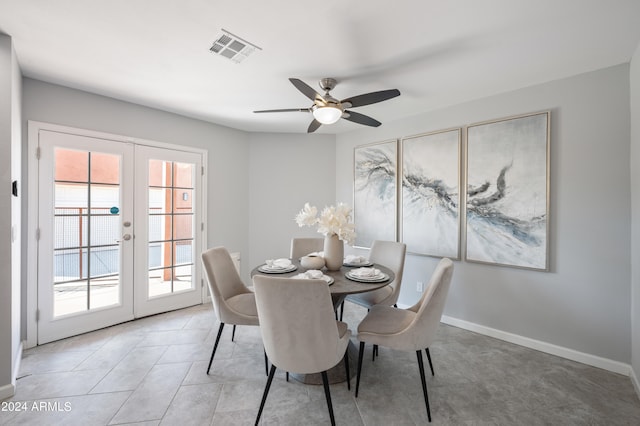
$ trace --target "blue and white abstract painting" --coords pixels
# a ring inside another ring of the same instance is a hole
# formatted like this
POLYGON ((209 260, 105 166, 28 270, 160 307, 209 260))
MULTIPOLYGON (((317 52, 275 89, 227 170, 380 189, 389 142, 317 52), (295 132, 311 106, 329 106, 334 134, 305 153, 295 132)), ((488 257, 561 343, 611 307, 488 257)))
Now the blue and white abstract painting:
POLYGON ((548 186, 549 112, 535 114, 469 126, 467 130, 467 184, 466 207, 466 260, 543 270, 548 270, 548 186))
POLYGON ((354 148, 354 220, 356 235, 354 246, 359 247, 370 248, 374 240, 396 241, 396 209, 397 140, 368 145, 361 146, 354 148))
POLYGON ((402 240, 407 246, 407 251, 411 253, 458 259, 460 250, 460 215, 459 211, 460 201, 459 181, 460 177, 460 128, 402 139, 402 240))

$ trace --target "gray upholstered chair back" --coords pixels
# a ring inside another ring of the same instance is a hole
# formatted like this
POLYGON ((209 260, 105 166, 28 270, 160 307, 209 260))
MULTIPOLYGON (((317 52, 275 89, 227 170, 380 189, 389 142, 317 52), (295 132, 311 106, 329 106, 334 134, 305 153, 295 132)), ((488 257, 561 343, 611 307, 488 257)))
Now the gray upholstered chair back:
POLYGON ((307 255, 310 253, 323 251, 324 247, 324 238, 294 238, 291 240, 290 257, 293 261, 307 255))
POLYGON ((238 313, 230 309, 226 301, 235 296, 252 292, 243 283, 236 269, 232 259, 228 251, 223 247, 216 247, 208 250, 202 253, 202 259, 215 312, 220 322, 241 325, 245 323, 238 317, 238 313))
POLYGON ((395 275, 395 280, 388 285, 393 289, 392 294, 383 301, 377 302, 390 306, 396 304, 400 291, 402 281, 406 251, 406 244, 392 241, 375 240, 372 245, 369 256, 369 260, 374 263, 379 263, 391 269, 395 275))
POLYGON ((417 303, 408 309, 417 313, 414 319, 400 334, 405 335, 405 338, 399 338, 394 348, 405 350, 419 350, 430 347, 435 337, 436 332, 442 316, 451 281, 453 270, 453 262, 447 258, 442 258, 438 264, 431 277, 426 289, 421 298, 417 303))
POLYGON ((281 277, 255 275, 253 279, 257 308, 265 350, 270 361, 277 367, 289 372, 305 374, 322 372, 336 365, 343 358, 349 339, 349 331, 340 336, 329 289, 325 280, 294 279, 281 277))

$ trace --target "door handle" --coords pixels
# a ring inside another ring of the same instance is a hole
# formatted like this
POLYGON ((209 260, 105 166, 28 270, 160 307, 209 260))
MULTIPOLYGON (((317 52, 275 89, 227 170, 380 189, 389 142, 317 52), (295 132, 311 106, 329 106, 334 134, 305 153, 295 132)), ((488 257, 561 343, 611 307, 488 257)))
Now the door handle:
POLYGON ((122 240, 118 240, 115 241, 118 243, 122 242, 123 239, 125 241, 129 241, 130 240, 132 236, 129 234, 125 234, 122 236, 122 240))

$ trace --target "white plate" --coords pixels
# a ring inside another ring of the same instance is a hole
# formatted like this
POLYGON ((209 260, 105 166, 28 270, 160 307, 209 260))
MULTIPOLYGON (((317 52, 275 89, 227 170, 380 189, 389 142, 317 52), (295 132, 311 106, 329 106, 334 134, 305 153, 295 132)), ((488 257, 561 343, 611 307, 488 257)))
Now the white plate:
POLYGON ((351 280, 354 281, 368 283, 378 283, 386 281, 390 278, 387 274, 381 273, 378 275, 371 277, 361 277, 353 275, 349 272, 348 271, 345 275, 346 278, 351 280))
POLYGON ((334 278, 330 276, 326 275, 323 275, 322 279, 328 282, 326 283, 329 285, 330 285, 334 283, 334 278))
POLYGON ((373 266, 373 263, 369 261, 364 261, 366 262, 358 263, 350 263, 344 262, 343 265, 349 267, 364 267, 373 266))
MULTIPOLYGON (((317 278, 320 279, 325 280, 329 286, 330 285, 333 284, 335 280, 334 279, 333 277, 327 275, 323 275, 321 278, 317 278)), ((289 278, 296 279, 312 279, 310 278, 302 278, 298 276, 294 276, 289 278)))
POLYGON ((292 264, 288 267, 284 268, 270 267, 265 264, 258 268, 258 271, 263 273, 274 274, 286 273, 294 271, 297 269, 297 266, 292 264))

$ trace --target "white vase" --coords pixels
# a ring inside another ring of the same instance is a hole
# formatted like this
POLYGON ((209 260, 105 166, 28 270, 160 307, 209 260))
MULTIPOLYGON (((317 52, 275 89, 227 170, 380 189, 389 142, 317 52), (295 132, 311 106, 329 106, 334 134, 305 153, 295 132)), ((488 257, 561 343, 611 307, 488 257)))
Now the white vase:
POLYGON ((325 264, 326 268, 330 271, 336 271, 340 269, 343 263, 344 253, 344 242, 338 238, 337 234, 330 234, 325 236, 324 245, 324 254, 325 264))

